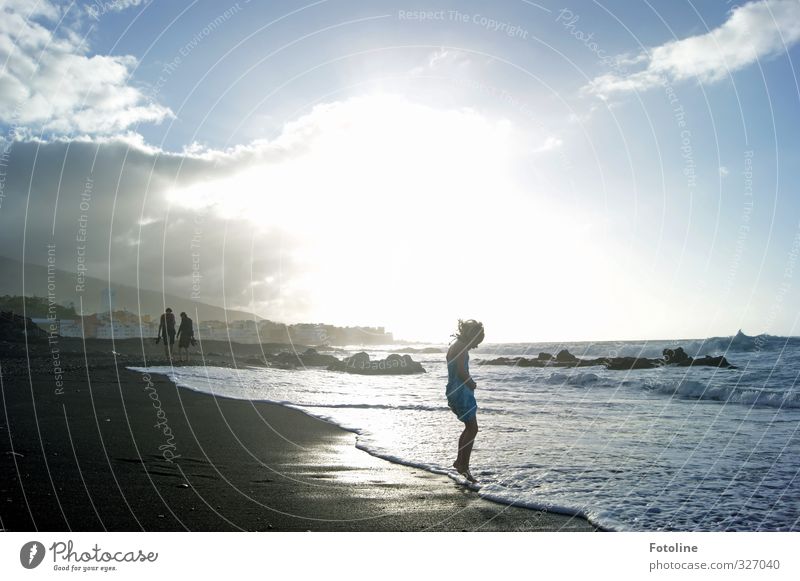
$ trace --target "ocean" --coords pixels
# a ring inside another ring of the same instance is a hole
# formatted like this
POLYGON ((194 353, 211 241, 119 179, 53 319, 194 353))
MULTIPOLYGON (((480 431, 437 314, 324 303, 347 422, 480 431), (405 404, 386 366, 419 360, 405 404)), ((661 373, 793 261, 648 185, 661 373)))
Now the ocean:
MULTIPOLYGON (((470 368, 477 385, 479 432, 472 457, 472 472, 482 485, 477 493, 489 500, 584 516, 602 528, 625 531, 800 531, 800 391, 797 384, 800 367, 800 339, 773 337, 747 338, 739 336, 698 341, 672 341, 485 345, 471 352, 470 368), (534 357, 541 351, 553 353, 565 348, 581 358, 611 355, 660 356, 663 348, 681 345, 689 355, 725 355, 737 369, 663 367, 649 370, 609 371, 602 367, 567 368, 525 368, 483 365, 479 361, 505 355, 534 357)), ((275 402, 294 407, 358 433, 356 446, 376 456, 458 478, 451 469, 461 425, 447 406, 444 393, 447 373, 443 354, 411 354, 428 372, 411 376, 357 376, 315 368, 284 370, 268 368, 152 367, 147 371, 169 375, 179 386, 228 397, 275 402)), ((352 347, 338 357, 364 349, 374 358, 382 358, 398 347, 352 347)))

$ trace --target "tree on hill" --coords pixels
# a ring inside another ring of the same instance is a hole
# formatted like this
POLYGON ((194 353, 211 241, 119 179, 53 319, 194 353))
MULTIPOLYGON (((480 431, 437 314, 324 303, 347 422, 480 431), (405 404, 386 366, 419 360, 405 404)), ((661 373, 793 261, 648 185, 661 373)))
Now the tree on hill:
MULTIPOLYGON (((34 296, 28 297, 9 295, 4 295, 0 297, 0 311, 10 311, 19 315, 24 315, 30 318, 44 318, 48 317, 49 309, 49 303, 47 298, 34 296)), ((54 304, 55 316, 60 319, 73 319, 78 317, 73 304, 68 305, 54 304)))

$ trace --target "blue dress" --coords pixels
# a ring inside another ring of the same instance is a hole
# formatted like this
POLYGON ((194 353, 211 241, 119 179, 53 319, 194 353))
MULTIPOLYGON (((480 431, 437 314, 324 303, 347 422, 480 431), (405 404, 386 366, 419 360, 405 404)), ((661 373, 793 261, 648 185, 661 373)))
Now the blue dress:
MULTIPOLYGON (((457 371, 457 359, 447 362, 448 372, 448 382, 446 388, 446 393, 448 404, 450 408, 460 420, 464 422, 472 420, 476 417, 477 405, 473 390, 468 387, 458 376, 457 371)), ((464 370, 469 378, 469 355, 465 352, 464 370)))

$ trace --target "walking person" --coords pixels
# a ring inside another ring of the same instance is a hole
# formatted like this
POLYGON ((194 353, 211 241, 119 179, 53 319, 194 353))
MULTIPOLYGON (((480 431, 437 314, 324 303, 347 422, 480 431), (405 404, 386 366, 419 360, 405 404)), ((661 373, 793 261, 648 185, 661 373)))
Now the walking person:
POLYGON ((484 339, 484 331, 483 324, 475 320, 459 321, 455 340, 449 349, 446 356, 448 372, 448 380, 446 388, 446 394, 449 407, 464 424, 464 429, 459 439, 457 457, 453 465, 457 472, 465 477, 469 482, 476 483, 476 479, 471 475, 469 467, 471 454, 475 438, 478 432, 477 414, 477 405, 474 393, 476 385, 469 372, 469 350, 478 346, 484 339))
POLYGON ((184 356, 180 357, 182 361, 189 362, 189 347, 194 344, 193 322, 187 315, 185 312, 181 312, 180 314, 181 322, 177 334, 179 353, 184 356))
POLYGON ((175 340, 176 331, 175 330, 175 317, 171 308, 168 307, 162 315, 161 314, 156 344, 161 340, 164 344, 165 356, 167 359, 171 359, 171 355, 175 340))

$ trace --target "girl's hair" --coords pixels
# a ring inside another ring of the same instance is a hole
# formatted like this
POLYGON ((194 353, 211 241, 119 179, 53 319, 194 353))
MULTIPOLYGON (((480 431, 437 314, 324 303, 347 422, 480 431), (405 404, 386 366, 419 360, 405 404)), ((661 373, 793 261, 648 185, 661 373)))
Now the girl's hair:
POLYGON ((458 319, 458 331, 452 336, 457 339, 461 339, 470 342, 484 331, 483 324, 480 322, 473 319, 465 320, 458 319))

